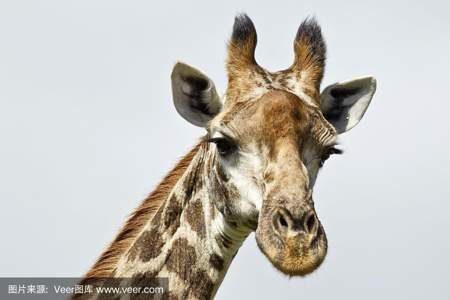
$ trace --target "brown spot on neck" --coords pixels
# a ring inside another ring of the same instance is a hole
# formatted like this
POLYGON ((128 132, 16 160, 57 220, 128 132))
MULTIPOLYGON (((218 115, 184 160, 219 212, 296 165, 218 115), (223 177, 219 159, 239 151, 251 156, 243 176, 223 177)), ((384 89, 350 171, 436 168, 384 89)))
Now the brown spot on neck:
POLYGON ((166 266, 168 270, 175 273, 183 280, 187 280, 192 274, 192 268, 195 264, 197 259, 196 253, 194 248, 188 244, 188 241, 184 238, 179 238, 172 243, 172 246, 169 251, 166 263, 166 266))
POLYGON ((153 228, 153 229, 142 233, 136 243, 134 244, 131 252, 138 251, 140 250, 140 259, 144 262, 146 262, 153 258, 157 257, 159 255, 164 244, 164 240, 162 238, 161 234, 159 233, 157 228, 153 228))
POLYGON ((200 239, 204 239, 206 236, 206 229, 202 203, 201 199, 197 199, 189 203, 189 204, 186 211, 186 215, 187 221, 190 225, 193 231, 197 233, 200 239))
MULTIPOLYGON (((142 290, 149 287, 159 287, 163 286, 163 278, 158 278, 155 273, 151 272, 147 272, 139 274, 132 277, 130 286, 134 288, 141 288, 142 290)), ((163 294, 150 294, 142 293, 136 294, 131 296, 130 299, 137 300, 160 299, 168 299, 169 295, 169 290, 165 289, 163 294)))
POLYGON ((202 270, 198 270, 193 276, 193 280, 191 283, 190 295, 191 295, 198 299, 211 299, 214 289, 214 284, 212 280, 211 280, 206 272, 202 270))
POLYGON ((158 220, 159 228, 164 230, 171 237, 176 231, 179 228, 182 209, 183 209, 182 204, 176 195, 172 195, 169 200, 166 207, 163 212, 164 216, 163 220, 158 220))

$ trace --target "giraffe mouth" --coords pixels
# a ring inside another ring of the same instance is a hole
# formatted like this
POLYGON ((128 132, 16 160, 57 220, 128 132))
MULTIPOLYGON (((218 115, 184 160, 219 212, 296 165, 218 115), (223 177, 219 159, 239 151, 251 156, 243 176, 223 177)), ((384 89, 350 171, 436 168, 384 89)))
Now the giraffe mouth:
POLYGON ((247 222, 247 226, 253 231, 256 231, 258 227, 258 223, 257 219, 255 220, 250 220, 247 222))

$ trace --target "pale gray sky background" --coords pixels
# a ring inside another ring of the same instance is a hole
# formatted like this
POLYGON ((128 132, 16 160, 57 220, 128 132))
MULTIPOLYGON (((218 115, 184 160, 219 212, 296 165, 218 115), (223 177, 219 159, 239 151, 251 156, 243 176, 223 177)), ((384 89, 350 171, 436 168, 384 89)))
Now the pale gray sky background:
POLYGON ((319 176, 315 191, 316 208, 328 234, 329 252, 323 267, 307 278, 288 278, 275 270, 257 248, 253 234, 248 238, 233 263, 217 295, 218 299, 420 299, 448 299, 450 271, 450 147, 449 102, 450 7, 446 1, 159 1, 2 1, 0 5, 0 207, 0 276, 79 276, 85 272, 115 235, 129 214, 182 155, 192 146, 203 131, 187 123, 176 112, 171 101, 170 74, 174 62, 181 60, 196 66, 213 78, 221 94, 226 86, 225 47, 236 12, 247 12, 258 29, 257 61, 270 70, 282 69, 290 64, 293 57, 292 42, 299 24, 307 15, 317 15, 328 45, 328 61, 324 85, 362 75, 373 74, 378 78, 378 90, 362 122, 341 139, 346 155, 331 158, 319 176))

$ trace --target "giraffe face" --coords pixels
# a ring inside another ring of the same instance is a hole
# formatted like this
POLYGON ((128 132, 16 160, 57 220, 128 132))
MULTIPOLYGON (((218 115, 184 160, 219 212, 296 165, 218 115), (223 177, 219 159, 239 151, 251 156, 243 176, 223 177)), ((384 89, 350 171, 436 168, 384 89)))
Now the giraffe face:
POLYGON ((172 85, 175 105, 179 113, 190 122, 207 129, 212 153, 211 192, 219 202, 218 207, 226 219, 248 226, 256 231, 256 238, 259 247, 277 269, 289 275, 305 275, 316 269, 324 259, 327 251, 327 241, 325 233, 314 208, 312 193, 318 172, 327 158, 342 151, 335 147, 338 135, 355 126, 362 117, 375 91, 375 81, 371 76, 328 86, 321 94, 319 89, 324 67, 325 46, 318 25, 313 21, 306 21, 300 26, 294 45, 296 56, 293 66, 286 70, 270 73, 255 63, 254 56, 256 33, 253 24, 247 16, 236 17, 228 56, 228 85, 223 105, 210 79, 199 71, 179 62, 172 73, 172 85))
POLYGON ((215 144, 215 149, 218 162, 216 166, 221 179, 221 187, 234 192, 225 197, 225 206, 230 218, 238 219, 246 224, 255 224, 257 242, 263 252, 279 270, 291 275, 303 275, 315 269, 324 259, 327 248, 326 235, 314 209, 312 198, 312 192, 317 174, 324 162, 331 154, 339 152, 336 148, 337 132, 323 116, 319 109, 308 104, 297 96, 285 90, 272 90, 249 102, 226 105, 221 113, 210 122, 210 141, 215 144))

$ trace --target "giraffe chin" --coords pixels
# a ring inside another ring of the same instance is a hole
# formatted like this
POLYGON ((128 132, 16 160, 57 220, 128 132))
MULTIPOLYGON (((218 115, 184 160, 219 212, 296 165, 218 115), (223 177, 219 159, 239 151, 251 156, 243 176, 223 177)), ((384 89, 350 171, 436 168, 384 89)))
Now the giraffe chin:
POLYGON ((322 226, 317 237, 313 238, 304 235, 300 235, 282 238, 274 233, 269 231, 265 231, 259 226, 256 232, 256 240, 260 249, 269 260, 273 266, 283 273, 290 276, 304 276, 310 274, 320 266, 324 260, 327 252, 327 240, 322 226))

